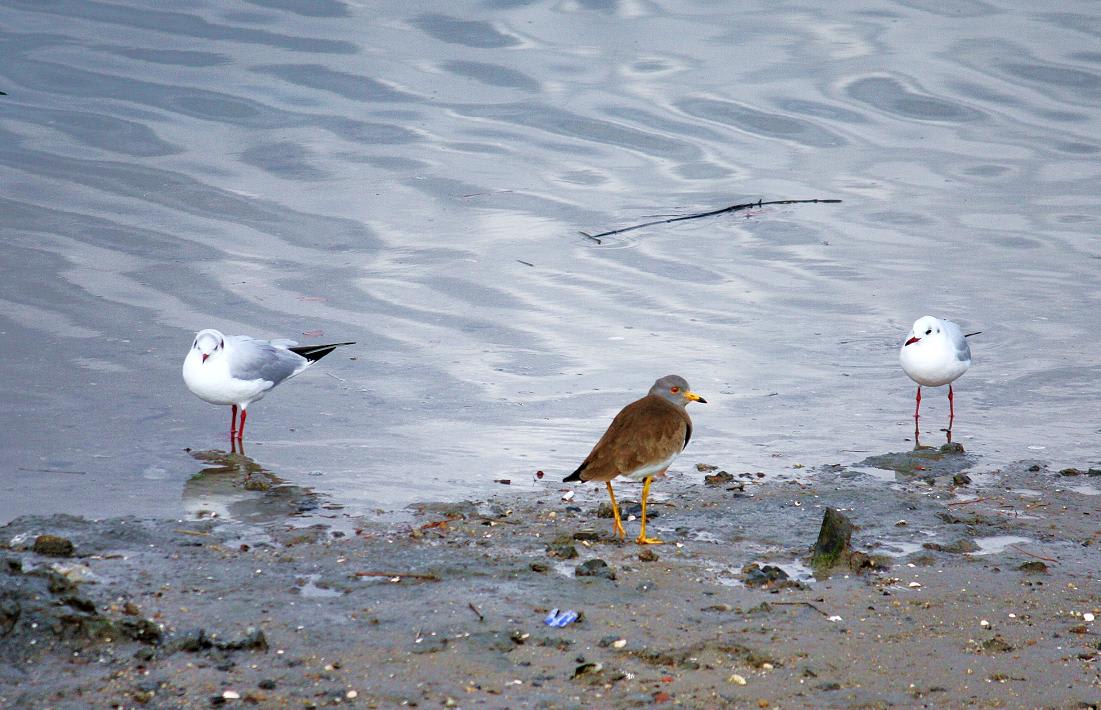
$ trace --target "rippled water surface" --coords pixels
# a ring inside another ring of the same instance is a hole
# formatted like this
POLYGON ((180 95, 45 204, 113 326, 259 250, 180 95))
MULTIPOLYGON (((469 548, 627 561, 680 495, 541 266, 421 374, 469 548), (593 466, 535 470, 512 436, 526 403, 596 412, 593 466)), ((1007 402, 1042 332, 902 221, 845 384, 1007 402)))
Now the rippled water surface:
MULTIPOLYGON (((186 514, 190 479, 204 467, 184 450, 225 448, 228 412, 194 399, 179 378, 183 356, 200 327, 311 342, 357 340, 250 409, 247 454, 282 481, 313 489, 355 513, 496 490, 499 477, 527 486, 537 468, 556 478, 573 470, 617 410, 669 371, 684 375, 711 404, 695 407, 696 437, 676 468, 704 461, 781 475, 797 464, 845 463, 910 445, 913 386, 896 365, 899 339, 920 314, 943 315, 984 333, 971 343, 976 363, 956 387, 956 438, 990 467, 1025 457, 1078 467, 1098 460, 1101 292, 1101 7, 1064 1, 1056 12, 1032 2, 842 2, 825 11, 794 4, 613 0, 369 3, 316 0, 170 1, 8 0, 0 5, 0 266, 1 521, 25 512, 186 514), (838 197, 844 204, 777 207, 639 230, 596 243, 578 234, 755 199, 838 197)), ((947 408, 941 391, 929 391, 924 404, 931 439, 947 408)))

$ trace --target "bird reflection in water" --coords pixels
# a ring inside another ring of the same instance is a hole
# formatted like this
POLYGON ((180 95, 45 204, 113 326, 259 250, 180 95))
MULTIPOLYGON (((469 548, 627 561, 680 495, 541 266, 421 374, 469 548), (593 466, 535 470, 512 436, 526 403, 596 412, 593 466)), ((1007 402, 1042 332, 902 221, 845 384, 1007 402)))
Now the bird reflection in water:
POLYGON ((235 443, 230 452, 219 450, 189 451, 191 456, 205 465, 201 470, 185 482, 182 493, 184 508, 195 518, 216 518, 258 524, 277 522, 316 511, 320 508, 320 496, 310 488, 289 484, 245 454, 243 446, 235 443))

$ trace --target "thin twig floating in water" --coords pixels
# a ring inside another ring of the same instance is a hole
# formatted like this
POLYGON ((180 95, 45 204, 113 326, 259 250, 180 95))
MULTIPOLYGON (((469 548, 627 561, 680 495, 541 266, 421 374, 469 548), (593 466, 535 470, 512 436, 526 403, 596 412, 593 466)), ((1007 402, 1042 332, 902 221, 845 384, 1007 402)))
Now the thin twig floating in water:
POLYGON ((384 577, 399 582, 404 578, 425 581, 437 582, 441 581, 439 576, 434 574, 405 573, 401 573, 377 571, 356 571, 353 576, 360 577, 384 577))
POLYGON ((1015 544, 1010 544, 1008 547, 1020 553, 1037 559, 1054 563, 1060 563, 1057 559, 1050 558, 1026 551, 1027 550, 1022 549, 1015 544))
POLYGON ((804 600, 798 600, 794 601, 778 601, 766 602, 772 605, 788 605, 792 606, 803 605, 812 609, 824 616, 829 617, 830 615, 818 607, 812 602, 804 600))
POLYGON ((732 212, 772 205, 807 204, 828 204, 841 203, 841 199, 803 199, 799 200, 758 201, 750 203, 738 204, 719 209, 648 222, 623 228, 606 231, 598 234, 590 234, 582 231, 580 234, 594 241, 598 244, 602 243, 599 238, 631 231, 650 226, 701 218, 732 212))

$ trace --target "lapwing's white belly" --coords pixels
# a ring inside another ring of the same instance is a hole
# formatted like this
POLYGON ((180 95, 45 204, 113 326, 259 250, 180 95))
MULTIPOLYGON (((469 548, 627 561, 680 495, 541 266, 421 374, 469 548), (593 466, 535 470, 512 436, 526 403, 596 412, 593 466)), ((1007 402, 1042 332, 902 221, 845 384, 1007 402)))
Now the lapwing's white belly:
POLYGON ((626 478, 633 481, 643 481, 645 478, 652 477, 662 472, 669 467, 676 458, 678 454, 674 453, 666 459, 648 464, 628 473, 619 474, 621 478, 626 478))

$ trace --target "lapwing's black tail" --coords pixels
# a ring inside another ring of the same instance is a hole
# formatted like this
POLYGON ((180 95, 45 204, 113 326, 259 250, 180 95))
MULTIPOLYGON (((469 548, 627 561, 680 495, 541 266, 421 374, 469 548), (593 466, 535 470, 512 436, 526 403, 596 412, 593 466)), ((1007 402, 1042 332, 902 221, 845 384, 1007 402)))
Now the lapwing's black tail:
POLYGON ((582 464, 579 468, 572 473, 570 475, 563 479, 563 482, 581 481, 581 475, 582 471, 586 468, 586 464, 582 464))
POLYGON ((324 357, 340 346, 355 344, 354 341, 321 345, 301 346, 288 347, 289 350, 305 358, 311 362, 316 362, 324 357))

